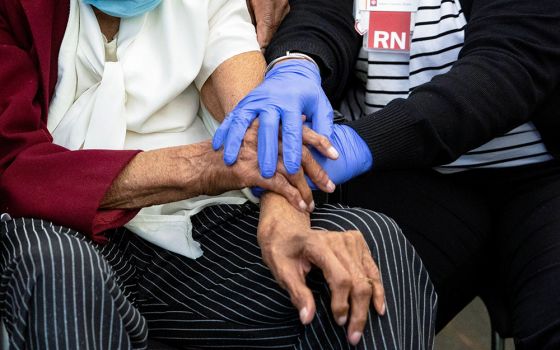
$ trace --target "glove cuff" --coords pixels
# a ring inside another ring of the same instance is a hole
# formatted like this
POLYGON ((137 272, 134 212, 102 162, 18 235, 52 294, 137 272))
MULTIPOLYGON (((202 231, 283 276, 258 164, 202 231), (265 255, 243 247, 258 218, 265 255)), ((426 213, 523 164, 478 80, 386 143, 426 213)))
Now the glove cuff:
POLYGON ((311 62, 315 67, 316 71, 319 75, 320 77, 320 70, 319 66, 315 61, 314 59, 307 55, 302 53, 286 51, 286 55, 278 57, 269 63, 266 68, 265 72, 265 76, 274 69, 275 65, 280 62, 287 60, 294 59, 302 59, 311 62))

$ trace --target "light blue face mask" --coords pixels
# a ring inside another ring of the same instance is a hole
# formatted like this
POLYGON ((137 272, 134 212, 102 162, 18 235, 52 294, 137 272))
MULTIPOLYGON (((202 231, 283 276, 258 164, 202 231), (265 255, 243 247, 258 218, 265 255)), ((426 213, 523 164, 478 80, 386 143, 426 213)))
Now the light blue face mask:
POLYGON ((81 0, 85 3, 94 6, 101 11, 107 14, 115 17, 124 18, 133 17, 142 14, 151 10, 158 6, 162 0, 81 0))

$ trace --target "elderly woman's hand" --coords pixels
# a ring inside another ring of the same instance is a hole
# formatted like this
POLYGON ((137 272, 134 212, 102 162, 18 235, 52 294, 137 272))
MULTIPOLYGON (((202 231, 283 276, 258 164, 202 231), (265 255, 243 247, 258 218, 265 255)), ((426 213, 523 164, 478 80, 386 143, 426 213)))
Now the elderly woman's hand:
MULTIPOLYGON (((335 188, 334 184, 328 177, 326 173, 318 164, 307 149, 303 152, 303 167, 294 175, 288 173, 282 164, 282 153, 278 161, 278 171, 269 178, 265 178, 260 174, 257 156, 257 151, 259 120, 255 120, 245 134, 241 144, 238 159, 230 166, 226 166, 221 160, 212 162, 213 169, 208 172, 211 179, 208 183, 209 187, 206 192, 210 194, 230 189, 246 187, 257 187, 280 194, 284 197, 295 207, 301 210, 312 211, 314 207, 312 193, 305 179, 304 172, 318 188, 326 192, 333 192, 335 188)), ((318 148, 325 147, 325 138, 317 134, 313 142, 318 148)), ((223 149, 218 154, 222 155, 223 149)))
POLYGON ((335 232, 315 230, 311 229, 308 215, 294 211, 274 194, 265 194, 261 204, 261 212, 258 230, 258 241, 262 251, 263 260, 269 268, 277 281, 290 295, 293 304, 298 309, 302 323, 307 324, 312 321, 315 311, 315 303, 311 290, 307 287, 305 277, 313 265, 321 269, 331 291, 331 309, 335 320, 341 326, 347 325, 348 341, 355 346, 360 340, 366 323, 371 301, 380 316, 385 313, 384 291, 378 267, 375 263, 364 238, 360 232, 356 231, 335 232))
POLYGON ((289 12, 290 8, 288 0, 248 0, 247 2, 255 25, 257 30, 257 39, 260 46, 263 51, 267 46, 284 18, 289 12))

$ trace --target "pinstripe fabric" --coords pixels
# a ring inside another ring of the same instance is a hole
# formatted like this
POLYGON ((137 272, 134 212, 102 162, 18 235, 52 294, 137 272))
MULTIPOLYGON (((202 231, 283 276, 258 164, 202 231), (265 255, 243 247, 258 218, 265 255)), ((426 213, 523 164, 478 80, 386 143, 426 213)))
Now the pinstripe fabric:
POLYGON ((78 232, 57 226, 43 220, 17 219, 0 223, 0 314, 9 334, 11 349, 109 349, 146 348, 147 336, 146 322, 131 301, 135 297, 128 286, 134 284, 131 280, 134 276, 132 264, 126 260, 126 254, 118 254, 120 241, 102 247, 90 242, 78 232))
MULTIPOLYGON (((262 261, 256 239, 256 229, 258 222, 258 207, 252 204, 237 206, 221 205, 207 208, 193 218, 194 236, 202 245, 204 256, 194 260, 177 255, 153 245, 123 229, 113 235, 110 243, 102 248, 84 242, 79 234, 68 231, 80 245, 86 245, 101 253, 116 275, 109 275, 123 291, 127 300, 137 300, 140 312, 147 321, 151 337, 169 342, 180 348, 297 349, 349 349, 344 329, 336 325, 330 314, 330 293, 319 271, 312 271, 308 279, 317 301, 317 315, 310 326, 302 326, 286 292, 281 290, 262 261)), ((367 210, 328 206, 316 210, 312 217, 313 228, 335 231, 357 229, 363 233, 380 268, 386 292, 387 315, 379 318, 372 308, 360 349, 431 349, 433 345, 435 311, 437 298, 427 273, 411 245, 406 241, 393 221, 382 215, 367 210)), ((21 302, 16 305, 3 287, 0 297, 2 310, 6 308, 10 334, 26 329, 13 310, 27 307, 31 303, 21 302)), ((30 221, 17 220, 2 224, 10 237, 16 242, 30 235, 12 231, 30 221)), ((3 277, 9 269, 2 269, 2 279, 12 284, 21 283, 22 276, 3 277)), ((59 235, 61 229, 47 225, 45 233, 59 235)), ((11 336, 22 345, 28 335, 11 336)), ((3 257, 8 251, 21 248, 2 247, 3 257)), ((68 335, 59 329, 60 340, 68 335)), ((20 263, 16 270, 26 270, 20 263)), ((72 285, 71 278, 67 278, 67 286, 72 285)), ((79 334, 89 331, 78 329, 79 334)), ((110 329, 106 322, 105 333, 110 329)))
MULTIPOLYGON (((321 274, 316 271, 310 275, 309 280, 317 300, 317 316, 309 327, 302 327, 299 322, 297 312, 291 305, 289 295, 280 289, 262 262, 255 234, 258 218, 258 208, 251 204, 240 206, 217 206, 208 208, 196 216, 193 222, 195 238, 202 244, 204 255, 196 260, 189 260, 141 241, 138 249, 150 253, 153 259, 140 282, 142 314, 148 319, 151 337, 173 341, 177 345, 198 348, 343 349, 349 348, 343 328, 336 325, 330 314, 330 294, 321 274)), ((340 230, 359 229, 365 236, 382 273, 387 296, 387 315, 379 318, 372 309, 360 349, 428 349, 432 347, 436 296, 423 265, 394 222, 382 215, 365 210, 329 206, 316 210, 312 217, 312 226, 317 229, 340 230)))

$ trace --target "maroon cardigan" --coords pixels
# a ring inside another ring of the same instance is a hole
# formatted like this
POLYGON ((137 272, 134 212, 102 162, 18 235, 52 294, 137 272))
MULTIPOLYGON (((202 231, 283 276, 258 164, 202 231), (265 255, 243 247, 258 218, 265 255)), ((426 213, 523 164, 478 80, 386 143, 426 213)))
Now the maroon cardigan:
POLYGON ((72 151, 54 144, 47 128, 48 109, 57 81, 58 55, 67 24, 69 12, 69 1, 57 0, 1 0, 0 5, 0 213, 7 212, 13 217, 41 218, 79 231, 99 242, 104 241, 103 231, 124 225, 136 214, 136 210, 100 210, 99 205, 104 195, 117 175, 139 151, 86 150, 72 151))

